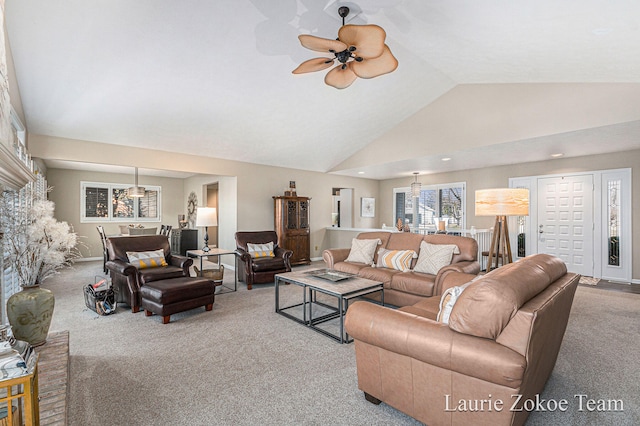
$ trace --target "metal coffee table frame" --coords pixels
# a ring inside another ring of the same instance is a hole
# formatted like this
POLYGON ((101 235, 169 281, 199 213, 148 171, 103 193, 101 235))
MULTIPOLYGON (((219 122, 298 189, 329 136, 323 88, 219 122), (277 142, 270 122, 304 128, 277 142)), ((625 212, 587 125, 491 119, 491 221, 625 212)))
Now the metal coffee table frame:
POLYGON ((217 256, 218 258, 218 268, 221 264, 221 256, 228 255, 233 255, 235 263, 234 278, 234 287, 232 288, 224 285, 223 280, 216 284, 216 289, 220 289, 214 294, 223 294, 237 291, 238 280, 237 275, 238 266, 237 253, 231 250, 216 248, 212 247, 207 253, 202 250, 187 250, 186 253, 188 257, 196 258, 200 258, 200 271, 198 276, 203 276, 205 271, 203 267, 203 258, 217 256))
POLYGON ((352 299, 375 293, 380 291, 380 302, 384 307, 384 294, 383 283, 356 277, 349 280, 334 282, 309 275, 305 273, 292 272, 275 275, 275 304, 276 312, 290 319, 306 326, 317 332, 334 339, 341 343, 349 343, 353 341, 344 330, 344 319, 349 303, 352 299), (301 287, 303 293, 302 302, 280 308, 280 285, 284 283, 289 283, 301 287), (319 327, 318 325, 339 317, 339 336, 319 327), (337 306, 330 305, 317 300, 317 292, 337 298, 337 306), (332 311, 316 318, 313 317, 313 305, 321 306, 332 311), (302 307, 302 320, 286 311, 286 310, 302 307))

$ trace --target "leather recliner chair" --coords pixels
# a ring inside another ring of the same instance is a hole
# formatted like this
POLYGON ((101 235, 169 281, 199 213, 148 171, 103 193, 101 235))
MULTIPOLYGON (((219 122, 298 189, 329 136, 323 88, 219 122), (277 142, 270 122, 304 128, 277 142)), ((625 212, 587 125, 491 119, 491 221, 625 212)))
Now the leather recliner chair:
POLYGON ((183 256, 171 254, 170 246, 168 237, 164 235, 143 235, 139 236, 127 236, 111 237, 106 240, 110 259, 106 264, 107 269, 109 270, 117 302, 129 305, 134 313, 139 312, 141 304, 140 287, 150 282, 190 276, 189 269, 193 263, 193 259, 183 256), (164 256, 168 266, 158 268, 138 269, 128 261, 127 252, 138 252, 156 250, 164 250, 164 256))
POLYGON ((248 290, 252 290, 252 284, 269 283, 273 282, 276 274, 283 273, 291 271, 290 259, 293 253, 292 251, 282 248, 277 245, 277 235, 275 231, 247 231, 243 232, 236 232, 235 237, 237 246, 236 253, 241 263, 239 266, 239 280, 246 282, 248 290), (248 251, 247 246, 248 243, 257 244, 265 244, 273 241, 274 249, 274 257, 252 258, 248 251))

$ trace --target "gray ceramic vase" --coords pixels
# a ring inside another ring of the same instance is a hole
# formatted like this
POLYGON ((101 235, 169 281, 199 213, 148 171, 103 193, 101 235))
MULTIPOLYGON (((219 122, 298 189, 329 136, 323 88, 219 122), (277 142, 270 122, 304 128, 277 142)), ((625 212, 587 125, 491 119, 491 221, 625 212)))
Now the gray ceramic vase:
POLYGON ((19 292, 13 294, 7 301, 7 316, 15 338, 29 343, 33 346, 39 346, 45 343, 51 323, 54 309, 55 301, 53 293, 49 290, 35 286, 25 287, 19 292))

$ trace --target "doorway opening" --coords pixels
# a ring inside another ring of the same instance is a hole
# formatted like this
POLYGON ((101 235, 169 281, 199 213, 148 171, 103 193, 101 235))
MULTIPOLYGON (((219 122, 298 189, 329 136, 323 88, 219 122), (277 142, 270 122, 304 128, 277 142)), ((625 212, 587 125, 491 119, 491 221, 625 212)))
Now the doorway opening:
MULTIPOLYGON (((203 204, 206 207, 211 207, 216 208, 217 213, 220 218, 219 199, 219 187, 218 182, 206 184, 205 187, 205 195, 206 197, 203 204)), ((209 244, 210 245, 215 247, 219 247, 219 243, 218 226, 212 226, 208 228, 209 244)))
POLYGON ((332 226, 336 227, 349 228, 353 228, 353 188, 332 188, 332 226))

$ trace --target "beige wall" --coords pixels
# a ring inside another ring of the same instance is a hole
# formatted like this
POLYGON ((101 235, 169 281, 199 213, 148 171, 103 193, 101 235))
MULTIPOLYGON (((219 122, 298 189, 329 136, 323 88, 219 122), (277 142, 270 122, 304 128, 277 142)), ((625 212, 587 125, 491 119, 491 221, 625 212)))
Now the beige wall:
MULTIPOLYGON (((115 183, 132 183, 132 175, 122 174, 101 173, 49 168, 47 172, 47 180, 49 185, 53 187, 53 191, 49 195, 49 199, 55 202, 55 215, 58 220, 65 221, 72 225, 77 234, 82 237, 84 245, 81 249, 83 257, 102 257, 102 245, 96 227, 98 225, 104 225, 107 235, 119 234, 119 225, 130 222, 80 223, 80 181, 115 183)), ((177 226, 177 215, 184 210, 182 206, 183 194, 183 179, 145 176, 139 176, 139 185, 156 185, 162 187, 162 217, 160 222, 143 222, 145 227, 158 227, 162 224, 177 226)))
MULTIPOLYGON (((329 241, 325 228, 331 226, 332 187, 354 188, 354 228, 374 228, 394 223, 392 195, 394 187, 408 186, 411 180, 406 178, 380 181, 224 160, 186 154, 180 154, 31 135, 31 153, 37 157, 62 159, 181 171, 189 171, 208 175, 190 178, 180 183, 176 198, 182 200, 182 205, 175 205, 168 213, 172 223, 177 221, 177 214, 186 212, 186 198, 193 188, 199 195, 199 200, 203 200, 206 184, 218 181, 220 212, 219 247, 235 249, 234 234, 236 230, 260 230, 273 229, 273 196, 283 194, 290 180, 296 181, 297 194, 311 197, 311 257, 320 257, 323 249, 328 247, 329 241), (376 218, 361 218, 359 212, 360 197, 376 197, 376 218), (225 219, 225 206, 233 206, 234 201, 237 208, 227 210, 225 219)), ((515 177, 623 168, 632 168, 634 194, 633 201, 633 225, 640 226, 640 150, 564 159, 420 176, 419 180, 425 185, 431 184, 463 181, 467 183, 467 211, 473 212, 475 189, 508 186, 508 178, 515 177)), ((61 197, 69 207, 62 207, 58 217, 62 220, 79 221, 79 188, 77 183, 70 198, 61 197)), ((472 212, 467 218, 466 227, 486 228, 494 225, 491 217, 475 217, 472 212)), ((633 280, 640 279, 640 257, 635 256, 633 267, 633 280)), ((640 247, 640 234, 634 235, 633 246, 640 247)), ((55 178, 49 182, 56 185, 56 172, 48 171, 55 178)), ((123 175, 124 182, 130 182, 130 176, 123 175)), ((58 186, 64 187, 67 183, 58 180, 58 186)), ((89 234, 97 234, 93 226, 89 234)))
MULTIPOLYGON (((518 177, 591 171, 625 168, 632 168, 632 184, 633 190, 632 199, 632 229, 640 229, 640 150, 624 152, 553 160, 454 172, 419 176, 419 180, 424 185, 454 182, 466 182, 467 228, 473 225, 477 228, 487 228, 493 226, 493 217, 474 217, 474 207, 475 190, 496 187, 508 187, 509 178, 518 177)), ((393 188, 409 186, 411 180, 407 178, 380 181, 380 219, 388 224, 394 223, 393 200, 393 188)), ((633 269, 632 276, 634 280, 640 279, 640 258, 637 254, 640 249, 640 233, 634 232, 633 247, 637 250, 633 262, 633 269)))
MULTIPOLYGON (((177 224, 177 214, 186 213, 186 201, 191 190, 197 192, 200 203, 203 199, 206 184, 218 181, 220 213, 219 220, 219 247, 235 249, 234 233, 238 230, 274 230, 273 196, 283 194, 291 179, 296 181, 298 195, 310 197, 311 257, 321 257, 325 236, 325 228, 331 226, 332 200, 332 187, 354 188, 354 227, 368 228, 379 226, 378 211, 375 218, 361 218, 359 210, 361 196, 378 198, 379 182, 375 180, 356 178, 219 159, 187 154, 183 154, 73 140, 35 135, 30 135, 30 151, 34 157, 89 162, 176 171, 189 171, 200 175, 184 180, 181 193, 176 199, 182 200, 182 204, 163 214, 177 224), (227 208, 235 204, 235 209, 227 208)), ((67 200, 76 204, 75 222, 79 214, 79 188, 75 200, 67 200)), ((73 212, 56 214, 59 219, 66 220, 73 212)), ((66 182, 58 180, 58 185, 63 188, 66 182)), ((95 228, 85 231, 96 234, 95 228)))
MULTIPOLYGON (((219 176, 188 178, 185 190, 185 198, 193 190, 197 194, 201 206, 206 185, 217 181, 219 185, 218 199, 219 209, 219 218, 218 239, 222 248, 235 249, 235 230, 250 231, 274 229, 274 206, 273 195, 283 195, 291 180, 296 181, 297 195, 310 197, 311 257, 320 257, 324 248, 325 228, 331 226, 332 187, 354 187, 355 201, 362 197, 378 197, 378 182, 373 180, 352 178, 313 172, 243 163, 237 163, 235 170, 237 176, 231 177, 219 176), (232 212, 236 216, 228 217, 232 212)), ((377 218, 361 218, 356 211, 354 227, 373 227, 377 222, 377 218)))

